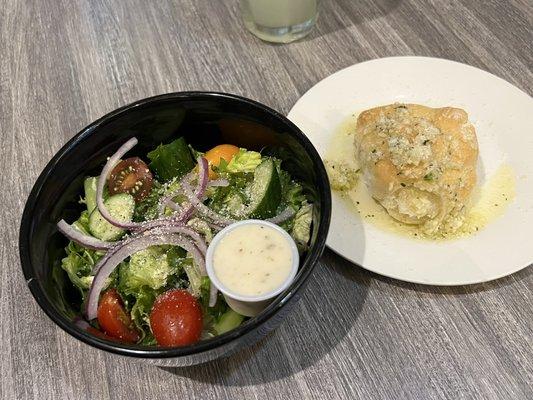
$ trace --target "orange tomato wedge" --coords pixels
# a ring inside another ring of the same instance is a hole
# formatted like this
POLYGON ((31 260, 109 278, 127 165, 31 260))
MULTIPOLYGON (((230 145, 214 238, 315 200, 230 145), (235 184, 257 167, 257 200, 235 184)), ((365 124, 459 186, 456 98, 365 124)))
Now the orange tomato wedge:
POLYGON ((218 166, 223 158, 228 164, 234 156, 239 152, 239 148, 236 146, 228 144, 223 144, 214 147, 205 153, 204 156, 207 160, 209 165, 209 179, 217 179, 217 174, 212 170, 212 166, 218 166))

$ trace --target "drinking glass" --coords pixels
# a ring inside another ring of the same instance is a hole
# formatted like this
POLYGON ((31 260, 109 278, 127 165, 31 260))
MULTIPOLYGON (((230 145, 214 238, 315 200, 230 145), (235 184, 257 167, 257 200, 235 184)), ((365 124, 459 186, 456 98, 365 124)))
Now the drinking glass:
POLYGON ((269 42, 282 43, 288 43, 306 36, 312 29, 315 24, 318 14, 319 0, 240 0, 240 6, 244 23, 248 30, 261 39, 269 42))

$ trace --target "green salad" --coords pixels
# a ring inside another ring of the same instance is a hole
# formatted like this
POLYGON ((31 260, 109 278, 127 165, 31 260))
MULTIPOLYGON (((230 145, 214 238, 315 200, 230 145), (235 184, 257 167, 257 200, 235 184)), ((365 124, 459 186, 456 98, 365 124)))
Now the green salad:
POLYGON ((205 262, 206 251, 214 235, 223 228, 237 221, 249 219, 267 220, 280 226, 290 234, 301 252, 305 251, 310 237, 312 214, 312 206, 300 185, 282 168, 280 159, 227 144, 217 146, 205 153, 195 150, 182 138, 160 145, 148 153, 144 159, 137 157, 123 158, 138 141, 133 137, 109 158, 100 176, 86 178, 84 182, 83 209, 78 219, 70 224, 61 219, 57 227, 69 240, 61 266, 80 293, 82 318, 76 318, 75 323, 83 329, 108 340, 152 346, 183 346, 224 333, 239 326, 246 318, 231 309, 207 276, 205 262))

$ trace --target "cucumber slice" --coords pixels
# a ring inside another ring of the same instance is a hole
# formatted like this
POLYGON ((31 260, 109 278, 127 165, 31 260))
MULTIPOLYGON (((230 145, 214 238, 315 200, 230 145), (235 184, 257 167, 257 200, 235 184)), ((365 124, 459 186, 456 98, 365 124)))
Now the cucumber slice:
POLYGON ((87 206, 87 210, 90 215, 96 207, 96 196, 97 184, 98 178, 94 177, 89 177, 85 179, 84 183, 85 201, 87 206))
POLYGON ((231 309, 227 310, 220 318, 218 322, 214 326, 214 330, 220 335, 231 330, 237 328, 242 322, 245 317, 237 313, 231 309))
MULTIPOLYGON (((114 226, 104 219, 98 209, 95 207, 89 218, 89 228, 93 236, 99 239, 107 241, 113 241, 119 239, 124 234, 124 230, 114 226)), ((105 200, 104 204, 106 208, 112 216, 122 221, 131 221, 133 216, 135 205, 134 198, 130 195, 125 193, 121 193, 112 196, 105 200)))
POLYGON ((254 179, 251 186, 250 193, 249 213, 252 218, 264 219, 269 218, 274 216, 281 201, 281 186, 279 177, 276 166, 273 160, 269 158, 261 162, 254 172, 254 179))

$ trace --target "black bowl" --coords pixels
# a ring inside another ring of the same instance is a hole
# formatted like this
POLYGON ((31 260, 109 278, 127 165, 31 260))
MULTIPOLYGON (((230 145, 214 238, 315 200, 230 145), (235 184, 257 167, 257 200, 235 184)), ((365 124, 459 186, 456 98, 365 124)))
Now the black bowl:
POLYGON ((148 361, 158 365, 181 366, 196 364, 217 358, 245 345, 253 343, 277 327, 299 298, 323 250, 330 221, 331 203, 329 184, 322 161, 310 142, 298 128, 281 114, 255 101, 229 94, 202 92, 183 92, 162 95, 138 101, 110 113, 82 130, 55 155, 38 178, 28 198, 22 218, 19 240, 20 255, 23 272, 31 292, 42 309, 53 321, 72 336, 94 347, 118 354, 148 361), (107 157, 131 136, 136 136, 140 142, 129 155, 144 155, 157 145, 182 136, 197 149, 204 150, 221 143, 230 143, 250 149, 272 151, 283 160, 283 167, 303 183, 314 204, 313 226, 309 250, 302 258, 298 274, 291 286, 277 297, 273 303, 258 316, 249 320, 236 329, 214 338, 181 348, 154 348, 110 342, 92 335, 77 327, 72 321, 76 313, 74 290, 60 266, 67 240, 56 230, 56 222, 63 218, 70 222, 77 218, 81 209, 78 200, 82 190, 83 179, 86 175, 99 173, 107 157))

